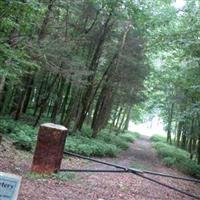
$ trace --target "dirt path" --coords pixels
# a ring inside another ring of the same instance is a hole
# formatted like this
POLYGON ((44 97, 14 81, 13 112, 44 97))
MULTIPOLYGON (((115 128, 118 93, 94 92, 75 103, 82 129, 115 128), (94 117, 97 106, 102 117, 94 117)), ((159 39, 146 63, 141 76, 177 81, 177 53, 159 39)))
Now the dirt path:
MULTIPOLYGON (((188 197, 169 190, 134 175, 130 174, 97 173, 93 174, 81 173, 83 174, 76 174, 74 179, 65 181, 41 178, 37 179, 31 178, 27 175, 30 168, 32 158, 29 153, 22 158, 17 159, 17 153, 14 152, 15 159, 9 161, 5 159, 6 151, 2 151, 0 155, 0 170, 19 174, 23 176, 22 186, 18 200, 154 200, 158 199, 163 200, 185 200, 192 199, 188 197)), ((166 168, 159 160, 149 141, 145 136, 140 139, 130 146, 128 150, 122 153, 117 158, 109 159, 102 159, 115 163, 132 167, 138 167, 182 176, 182 174, 172 169, 166 168)), ((195 194, 200 193, 200 184, 187 183, 180 181, 176 181, 160 177, 155 177, 160 181, 173 185, 186 191, 195 194)), ((69 160, 64 160, 63 167, 74 168, 82 167, 83 168, 99 168, 108 169, 108 167, 83 161, 78 159, 71 159, 69 160)))

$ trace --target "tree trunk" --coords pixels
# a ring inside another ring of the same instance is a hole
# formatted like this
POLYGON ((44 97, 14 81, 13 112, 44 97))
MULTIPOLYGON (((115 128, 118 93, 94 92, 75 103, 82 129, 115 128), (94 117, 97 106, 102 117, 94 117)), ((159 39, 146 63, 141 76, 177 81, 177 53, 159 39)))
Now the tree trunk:
POLYGON ((103 87, 102 91, 99 96, 96 106, 93 118, 92 125, 91 127, 93 131, 92 136, 94 138, 96 137, 98 132, 104 127, 105 127, 106 121, 108 119, 108 115, 110 115, 112 104, 113 95, 112 93, 112 89, 109 85, 105 84, 104 89, 103 87))
POLYGON ((197 162, 200 166, 200 132, 198 138, 197 151, 197 162))
POLYGON ((64 86, 65 80, 62 78, 60 85, 59 91, 58 91, 56 99, 54 103, 51 117, 51 122, 55 123, 56 121, 56 117, 58 112, 59 112, 62 100, 64 86))
POLYGON ((117 115, 117 120, 115 126, 116 127, 118 128, 120 120, 121 114, 123 110, 123 108, 121 106, 120 109, 117 115))
POLYGON ((61 115, 60 122, 62 125, 64 117, 66 110, 66 106, 68 102, 69 96, 71 89, 71 84, 72 86, 71 80, 68 84, 65 96, 61 106, 61 115))
POLYGON ((42 80, 42 81, 39 88, 36 98, 35 103, 35 107, 34 111, 33 116, 36 116, 40 103, 40 98, 42 94, 43 91, 45 91, 45 88, 48 83, 48 81, 50 77, 50 75, 48 75, 47 74, 46 79, 42 80))
POLYGON ((183 130, 181 142, 181 147, 182 149, 186 149, 186 144, 187 140, 186 133, 186 128, 184 127, 183 126, 183 130))
POLYGON ((24 105, 22 111, 24 113, 26 113, 29 103, 33 87, 34 79, 32 75, 29 79, 26 93, 26 97, 24 103, 24 105))
POLYGON ((35 127, 36 127, 43 113, 44 112, 47 105, 48 100, 55 84, 56 84, 57 80, 59 76, 57 74, 56 76, 53 80, 52 82, 47 89, 48 92, 45 98, 42 99, 40 105, 40 110, 38 115, 35 121, 34 126, 35 127))
POLYGON ((77 98, 78 100, 79 95, 79 91, 80 90, 76 91, 71 96, 67 109, 64 119, 62 124, 66 127, 70 127, 70 124, 72 120, 75 113, 75 109, 78 103, 77 98))
POLYGON ((2 100, 4 95, 4 91, 3 93, 4 89, 4 88, 6 80, 5 76, 4 76, 0 78, 0 108, 1 108, 3 104, 2 100))
POLYGON ((49 0, 47 10, 45 14, 45 16, 43 20, 42 25, 39 32, 38 37, 38 42, 39 42, 43 39, 44 39, 46 33, 48 22, 49 24, 50 16, 51 12, 52 14, 53 5, 55 1, 56 0, 49 0))
POLYGON ((178 147, 180 147, 180 141, 182 130, 182 122, 179 122, 178 125, 177 132, 176 136, 177 134, 177 138, 176 145, 178 147))
POLYGON ((84 94, 82 97, 81 102, 81 109, 80 114, 75 123, 74 130, 81 130, 83 123, 86 117, 90 107, 92 103, 90 101, 92 97, 91 96, 93 92, 93 84, 95 77, 96 71, 98 67, 99 63, 99 59, 101 55, 102 51, 102 47, 106 38, 110 26, 109 24, 111 17, 111 15, 109 15, 103 26, 102 33, 101 33, 99 38, 95 49, 92 58, 91 62, 88 69, 94 73, 88 77, 88 85, 84 94))
POLYGON ((172 103, 169 111, 168 121, 167 132, 167 142, 171 144, 172 144, 171 133, 172 121, 174 109, 174 103, 172 103))
POLYGON ((123 131, 124 133, 127 129, 128 130, 130 118, 131 110, 131 104, 128 108, 126 119, 123 131))

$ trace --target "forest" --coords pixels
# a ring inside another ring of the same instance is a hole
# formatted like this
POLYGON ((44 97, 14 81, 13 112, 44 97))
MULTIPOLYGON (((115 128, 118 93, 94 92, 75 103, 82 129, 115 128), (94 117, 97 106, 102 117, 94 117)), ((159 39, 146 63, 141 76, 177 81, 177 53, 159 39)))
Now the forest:
MULTIPOLYGON (((130 121, 137 123, 143 122, 146 116, 160 116, 164 123, 166 134, 166 141, 154 135, 153 141, 163 141, 164 145, 169 145, 174 151, 181 149, 185 151, 194 166, 195 175, 200 177, 200 27, 200 2, 196 0, 155 0, 74 0, 0 0, 0 7, 0 134, 3 138, 11 137, 16 146, 29 151, 34 148, 39 125, 45 122, 50 122, 63 125, 69 129, 69 140, 66 147, 72 151, 90 156, 116 156, 120 151, 128 148, 129 143, 137 140, 139 134, 128 131, 130 121)), ((159 149, 158 145, 154 148, 159 149)))

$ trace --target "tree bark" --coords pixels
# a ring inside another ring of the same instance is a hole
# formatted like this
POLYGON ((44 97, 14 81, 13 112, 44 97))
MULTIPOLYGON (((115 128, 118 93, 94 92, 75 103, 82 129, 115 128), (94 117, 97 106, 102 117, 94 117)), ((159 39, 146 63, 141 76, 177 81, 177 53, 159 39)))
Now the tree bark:
POLYGON ((59 112, 62 100, 63 93, 65 80, 62 78, 61 81, 59 91, 57 92, 57 96, 54 103, 51 117, 51 122, 55 123, 56 121, 56 117, 58 112, 59 112))
POLYGON ((61 115, 60 122, 62 125, 64 117, 66 110, 66 106, 68 102, 69 96, 71 89, 71 84, 72 86, 71 80, 68 84, 65 96, 61 106, 61 115))
POLYGON ((167 132, 167 142, 171 144, 172 144, 171 133, 172 121, 174 109, 174 103, 172 103, 169 111, 168 121, 167 132))
POLYGON ((93 92, 93 84, 95 77, 96 71, 98 67, 99 61, 102 51, 102 47, 106 38, 108 32, 110 27, 109 23, 111 18, 111 15, 109 15, 103 26, 103 30, 99 38, 90 64, 88 70, 92 71, 94 73, 91 75, 89 75, 88 80, 88 85, 83 96, 81 100, 81 108, 80 115, 77 119, 75 123, 74 130, 81 130, 83 123, 87 115, 88 110, 91 105, 90 99, 93 92))
POLYGON ((43 20, 42 25, 39 31, 38 38, 38 40, 39 44, 41 40, 44 39, 46 32, 47 26, 49 22, 50 18, 50 15, 52 12, 53 7, 55 0, 49 0, 47 10, 45 14, 45 16, 43 20))
POLYGON ((54 86, 56 83, 59 76, 57 75, 56 75, 52 82, 47 89, 48 92, 45 98, 42 99, 40 105, 40 110, 38 115, 35 121, 34 126, 35 127, 36 127, 43 113, 44 112, 47 105, 48 100, 50 96, 51 92, 52 91, 54 86))

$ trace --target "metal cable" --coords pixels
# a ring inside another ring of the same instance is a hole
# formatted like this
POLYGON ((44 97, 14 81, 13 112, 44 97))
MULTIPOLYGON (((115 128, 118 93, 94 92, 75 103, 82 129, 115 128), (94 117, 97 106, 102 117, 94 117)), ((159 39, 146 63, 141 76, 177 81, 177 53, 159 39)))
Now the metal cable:
MULTIPOLYGON (((114 167, 125 170, 126 171, 128 171, 128 168, 123 166, 112 163, 107 162, 103 161, 102 161, 88 157, 73 153, 69 152, 64 152, 64 155, 68 155, 70 156, 79 158, 88 160, 98 163, 103 164, 105 165, 114 167)), ((137 169, 131 168, 132 172, 138 173, 142 173, 142 171, 137 169)))
POLYGON ((141 174, 135 174, 140 177, 141 177, 150 181, 158 184, 167 188, 175 191, 185 195, 191 197, 195 199, 199 199, 198 200, 200 199, 200 196, 197 196, 186 192, 174 187, 158 181, 154 179, 147 177, 141 174))
MULTIPOLYGON (((159 173, 148 171, 144 171, 133 168, 129 168, 111 163, 91 158, 73 153, 69 152, 64 152, 64 155, 66 155, 79 158, 89 160, 98 163, 110 166, 121 169, 123 170, 118 171, 116 170, 116 172, 120 172, 121 173, 120 171, 127 172, 131 173, 148 180, 158 184, 167 188, 175 191, 185 195, 191 197, 195 199, 200 199, 200 197, 186 192, 174 187, 158 181, 149 177, 142 175, 145 173, 153 175, 155 175, 172 178, 179 179, 187 181, 193 181, 199 183, 199 180, 197 179, 192 179, 181 177, 174 176, 166 174, 159 173)), ((62 169, 61 171, 87 172, 106 172, 111 171, 109 172, 114 172, 115 170, 90 170, 84 169, 86 170, 78 169, 62 169)))
POLYGON ((61 169, 58 171, 63 172, 82 172, 91 173, 89 172, 94 173, 92 172, 101 173, 128 173, 128 171, 122 170, 110 170, 98 169, 100 170, 96 169, 98 170, 93 169, 95 170, 91 169, 61 169))
POLYGON ((200 183, 200 180, 198 179, 191 178, 183 177, 176 176, 163 173, 153 172, 154 171, 143 170, 143 173, 147 174, 160 176, 165 177, 176 179, 186 181, 198 183, 200 183))
POLYGON ((114 167, 128 171, 129 170, 133 171, 131 172, 146 174, 155 175, 165 177, 187 181, 198 183, 200 183, 200 180, 198 179, 182 177, 171 175, 163 173, 161 173, 145 170, 141 170, 134 168, 129 168, 119 165, 118 165, 111 163, 103 161, 102 161, 88 157, 73 153, 69 152, 64 152, 65 155, 69 155, 70 156, 79 158, 88 160, 98 163, 103 164, 105 165, 114 167))

